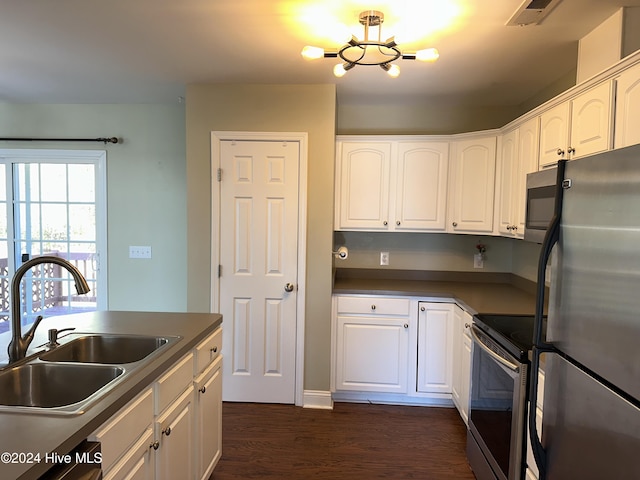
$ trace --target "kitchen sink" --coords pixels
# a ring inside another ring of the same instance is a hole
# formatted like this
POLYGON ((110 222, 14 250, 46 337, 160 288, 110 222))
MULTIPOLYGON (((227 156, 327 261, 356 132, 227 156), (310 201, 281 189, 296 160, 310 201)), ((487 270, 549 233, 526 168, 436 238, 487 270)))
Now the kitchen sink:
POLYGON ((44 409, 55 409, 59 407, 67 407, 60 409, 60 413, 82 413, 82 409, 94 398, 97 392, 103 392, 110 384, 124 373, 125 369, 119 366, 40 363, 26 363, 0 372, 0 405, 1 409, 20 407, 26 407, 30 413, 37 407, 44 409))
POLYGON ((140 361, 170 342, 170 339, 165 337, 130 335, 101 334, 83 336, 40 355, 40 359, 51 362, 68 362, 110 364, 126 364, 140 361))

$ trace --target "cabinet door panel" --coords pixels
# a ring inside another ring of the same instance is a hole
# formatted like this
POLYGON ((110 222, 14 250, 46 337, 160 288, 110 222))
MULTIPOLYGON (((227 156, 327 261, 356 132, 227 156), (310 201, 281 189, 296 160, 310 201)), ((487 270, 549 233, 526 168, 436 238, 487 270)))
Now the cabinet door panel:
POLYGON ((493 232, 496 154, 496 136, 485 138, 472 139, 456 142, 454 161, 452 167, 452 179, 450 183, 451 193, 449 197, 452 203, 450 223, 450 231, 457 233, 489 233, 493 232))
POLYGON ((623 72, 617 80, 616 85, 616 104, 615 135, 615 148, 621 148, 640 143, 640 64, 623 72))
POLYGON ((540 139, 539 168, 542 169, 556 163, 559 159, 564 158, 567 152, 569 133, 569 103, 565 102, 549 110, 542 113, 540 117, 540 139), (558 149, 566 153, 564 155, 558 155, 558 149))
POLYGON ((610 149, 611 127, 611 99, 612 91, 611 82, 606 82, 576 97, 572 102, 571 131, 571 138, 570 145, 575 151, 570 158, 576 158, 604 151, 610 149))
POLYGON ((446 197, 448 166, 448 143, 444 142, 435 143, 399 143, 398 148, 395 218, 392 219, 395 230, 424 230, 441 231, 445 229, 446 197))
POLYGON ((339 228, 345 228, 384 230, 388 229, 389 203, 389 194, 391 145, 387 143, 380 143, 372 144, 351 142, 342 144, 341 151, 340 167, 339 204, 339 228))
POLYGON ((418 392, 452 394, 453 358, 453 341, 454 321, 452 304, 431 304, 421 303, 418 319, 418 363, 417 388, 418 392))
POLYGON ((516 236, 520 238, 524 237, 525 224, 526 202, 526 178, 527 174, 537 171, 538 167, 539 131, 539 118, 537 117, 522 124, 520 128, 518 143, 519 170, 515 185, 515 190, 512 196, 512 203, 515 210, 514 215, 516 230, 515 228, 516 236))
POLYGON ((399 393, 407 393, 407 366, 409 330, 404 324, 409 320, 382 318, 338 316, 337 323, 336 389, 341 390, 368 391, 399 393))
POLYGON ((498 231, 505 236, 512 236, 516 233, 513 229, 514 221, 514 204, 513 200, 517 187, 516 183, 517 179, 518 163, 518 146, 519 130, 516 129, 503 135, 500 148, 500 183, 499 181, 500 196, 498 212, 498 231))
POLYGON ((202 480, 208 479, 221 455, 222 425, 222 389, 221 366, 222 358, 218 357, 214 364, 209 367, 196 382, 196 401, 197 423, 196 427, 197 441, 197 456, 196 463, 197 473, 196 478, 202 480))
POLYGON ((194 444, 193 426, 194 404, 194 392, 193 387, 189 387, 156 421, 156 437, 160 442, 159 448, 156 452, 156 478, 160 480, 171 480, 179 478, 189 479, 193 478, 194 466, 193 450, 194 444))

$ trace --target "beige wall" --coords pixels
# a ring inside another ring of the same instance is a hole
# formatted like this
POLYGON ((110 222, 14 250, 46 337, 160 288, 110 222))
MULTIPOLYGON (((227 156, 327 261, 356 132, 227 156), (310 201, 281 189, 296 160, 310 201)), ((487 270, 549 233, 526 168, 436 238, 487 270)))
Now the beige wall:
POLYGON ((211 299, 211 170, 210 131, 308 132, 307 257, 304 389, 329 391, 330 351, 330 306, 331 290, 334 152, 335 148, 335 85, 192 85, 187 88, 186 101, 187 188, 188 282, 188 307, 190 311, 209 311, 211 299))
POLYGON ((118 144, 63 142, 0 142, 2 148, 86 149, 105 150, 107 154, 107 174, 108 308, 114 310, 186 311, 186 283, 187 277, 186 254, 186 191, 184 107, 178 104, 172 105, 135 104, 93 105, 0 104, 0 129, 3 137, 89 138, 117 136, 123 140, 118 144), (152 247, 152 258, 148 260, 128 259, 128 245, 148 245, 152 247))

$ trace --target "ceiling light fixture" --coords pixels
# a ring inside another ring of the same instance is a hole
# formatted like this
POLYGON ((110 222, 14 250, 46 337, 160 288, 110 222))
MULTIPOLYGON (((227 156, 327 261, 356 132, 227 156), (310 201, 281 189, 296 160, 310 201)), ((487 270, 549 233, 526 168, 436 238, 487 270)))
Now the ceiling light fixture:
POLYGON ((326 51, 321 47, 305 46, 302 51, 302 56, 308 60, 323 58, 339 58, 343 61, 335 66, 333 72, 336 77, 343 77, 347 71, 358 65, 379 66, 392 77, 398 77, 400 73, 400 67, 392 62, 401 59, 428 61, 432 62, 438 59, 440 53, 434 48, 430 48, 411 53, 402 53, 393 36, 385 41, 381 41, 381 26, 384 20, 384 15, 381 11, 367 10, 359 14, 359 23, 364 26, 364 40, 360 40, 354 36, 342 47, 336 51, 326 51), (369 27, 378 27, 378 40, 369 39, 369 27))

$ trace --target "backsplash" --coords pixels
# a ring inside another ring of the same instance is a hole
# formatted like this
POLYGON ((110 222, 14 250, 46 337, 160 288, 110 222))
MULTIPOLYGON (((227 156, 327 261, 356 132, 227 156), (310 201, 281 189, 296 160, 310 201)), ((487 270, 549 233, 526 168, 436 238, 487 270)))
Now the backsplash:
POLYGON ((333 260, 336 268, 367 268, 401 270, 419 270, 471 272, 501 272, 512 273, 535 282, 539 245, 517 240, 491 236, 428 233, 349 232, 334 232, 334 249, 344 245, 350 250, 346 260, 333 260), (484 256, 484 269, 474 269, 474 254, 478 253, 476 245, 481 242, 486 248, 484 256), (380 266, 380 252, 389 252, 389 266, 380 266))

